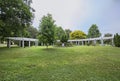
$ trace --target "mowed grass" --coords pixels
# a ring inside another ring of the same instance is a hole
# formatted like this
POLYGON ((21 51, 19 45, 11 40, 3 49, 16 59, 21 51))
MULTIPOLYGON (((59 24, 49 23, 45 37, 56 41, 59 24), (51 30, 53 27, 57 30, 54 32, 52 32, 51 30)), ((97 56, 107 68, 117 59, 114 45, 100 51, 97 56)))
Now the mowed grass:
POLYGON ((21 48, 7 48, 1 47, 0 50, 0 81, 120 81, 120 48, 113 47, 107 46, 76 46, 72 47, 65 47, 61 48, 53 47, 49 47, 47 50, 46 47, 39 47, 21 48))

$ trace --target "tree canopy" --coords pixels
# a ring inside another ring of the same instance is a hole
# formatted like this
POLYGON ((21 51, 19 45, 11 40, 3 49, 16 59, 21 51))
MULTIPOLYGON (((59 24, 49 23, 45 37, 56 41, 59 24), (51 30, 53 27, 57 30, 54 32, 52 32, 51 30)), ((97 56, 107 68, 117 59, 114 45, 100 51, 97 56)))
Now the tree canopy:
POLYGON ((120 47, 120 36, 117 32, 114 36, 114 43, 116 47, 120 47))
POLYGON ((70 39, 70 33, 73 32, 69 29, 65 29, 65 33, 66 33, 68 39, 70 39))
POLYGON ((38 32, 38 30, 32 26, 28 27, 26 31, 27 31, 29 39, 30 38, 37 38, 38 32))
POLYGON ((73 39, 85 39, 86 37, 86 35, 83 31, 77 30, 70 33, 70 38, 73 39))
POLYGON ((0 35, 1 37, 12 36, 24 36, 24 32, 23 34, 25 28, 29 27, 30 23, 31 25, 31 21, 33 18, 33 10, 30 6, 31 0, 0 0, 0 35))
POLYGON ((99 30, 97 25, 95 24, 94 24, 89 28, 88 33, 88 38, 94 38, 102 36, 101 35, 100 31, 99 30))
POLYGON ((65 32, 61 26, 57 26, 56 24, 55 29, 55 38, 56 40, 60 40, 61 38, 61 36, 65 35, 65 32))
POLYGON ((51 14, 47 14, 47 16, 43 16, 40 22, 39 31, 39 38, 40 42, 43 42, 48 48, 48 45, 54 42, 54 30, 55 26, 54 22, 55 22, 53 19, 51 14))

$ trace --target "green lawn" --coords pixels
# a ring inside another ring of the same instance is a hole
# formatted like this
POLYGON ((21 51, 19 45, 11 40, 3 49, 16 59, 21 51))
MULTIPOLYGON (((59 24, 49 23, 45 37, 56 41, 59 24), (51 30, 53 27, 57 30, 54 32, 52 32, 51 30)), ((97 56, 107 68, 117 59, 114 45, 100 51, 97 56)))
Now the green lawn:
POLYGON ((39 47, 21 48, 7 48, 1 47, 0 50, 0 81, 120 81, 120 48, 118 48, 107 46, 77 46, 73 47, 65 48, 49 47, 47 50, 46 47, 39 47))

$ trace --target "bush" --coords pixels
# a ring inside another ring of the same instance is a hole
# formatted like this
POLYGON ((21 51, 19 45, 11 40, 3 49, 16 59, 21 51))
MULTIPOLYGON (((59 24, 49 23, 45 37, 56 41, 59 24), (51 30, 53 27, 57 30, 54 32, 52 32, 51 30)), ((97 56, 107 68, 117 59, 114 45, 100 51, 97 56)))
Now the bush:
MULTIPOLYGON (((66 42, 64 44, 65 47, 72 47, 74 45, 70 44, 72 43, 66 42)), ((58 42, 54 45, 57 47, 62 47, 62 42, 58 42)))
POLYGON ((56 42, 55 45, 57 47, 62 47, 62 42, 56 42))
POLYGON ((65 46, 68 47, 72 47, 73 46, 72 43, 67 42, 66 44, 65 42, 65 46))
POLYGON ((114 34, 114 43, 116 47, 120 47, 120 34, 119 36, 117 32, 115 36, 114 34))

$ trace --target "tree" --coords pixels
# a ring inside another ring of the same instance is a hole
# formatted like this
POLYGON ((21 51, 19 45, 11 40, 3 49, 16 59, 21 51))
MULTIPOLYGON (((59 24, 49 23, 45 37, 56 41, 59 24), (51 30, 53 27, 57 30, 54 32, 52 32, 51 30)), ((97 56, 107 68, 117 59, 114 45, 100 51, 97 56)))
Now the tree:
POLYGON ((62 35, 60 40, 62 43, 66 43, 68 40, 68 39, 67 35, 62 35))
POLYGON ((70 39, 70 33, 73 32, 69 29, 65 29, 65 33, 66 33, 68 39, 70 39))
POLYGON ((95 24, 94 24, 89 28, 88 33, 88 38, 94 38, 102 36, 101 35, 100 31, 99 30, 97 25, 95 24))
POLYGON ((54 41, 54 30, 55 26, 54 23, 55 21, 53 19, 51 14, 47 14, 47 16, 43 16, 40 22, 39 31, 39 38, 40 42, 43 42, 48 48, 48 45, 53 43, 54 41))
POLYGON ((116 47, 120 47, 120 36, 117 32, 115 36, 114 34, 114 43, 116 47))
POLYGON ((56 24, 55 29, 55 38, 56 40, 60 40, 61 38, 61 36, 65 35, 65 32, 62 27, 58 26, 58 28, 56 24))
POLYGON ((70 38, 73 39, 85 39, 86 38, 86 34, 82 31, 78 30, 75 31, 70 33, 70 38))
POLYGON ((27 28, 28 36, 28 37, 33 38, 37 38, 38 32, 38 30, 32 26, 31 26, 27 28))
POLYGON ((0 0, 0 35, 2 38, 10 36, 24 36, 24 32, 25 28, 29 27, 30 23, 31 25, 31 20, 33 19, 33 15, 32 11, 33 13, 33 8, 30 7, 30 2, 31 4, 32 0, 0 0))

